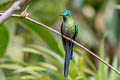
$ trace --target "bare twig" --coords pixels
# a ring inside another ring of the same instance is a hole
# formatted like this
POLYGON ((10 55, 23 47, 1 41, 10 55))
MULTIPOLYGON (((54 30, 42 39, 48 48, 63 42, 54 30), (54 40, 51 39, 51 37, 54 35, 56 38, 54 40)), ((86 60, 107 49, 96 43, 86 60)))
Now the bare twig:
POLYGON ((27 11, 29 7, 29 5, 28 5, 25 10, 21 13, 21 17, 28 17, 29 15, 29 13, 27 11))
POLYGON ((29 0, 17 0, 17 1, 13 3, 11 7, 7 10, 5 12, 0 18, 0 24, 1 24, 12 15, 15 11, 20 9, 20 6, 26 2, 27 1, 29 0))
MULTIPOLYGON (((107 66, 118 74, 120 75, 120 72, 112 66, 106 62, 94 53, 89 50, 85 47, 79 43, 71 39, 70 38, 63 35, 59 32, 46 25, 43 24, 29 17, 23 17, 24 18, 30 21, 31 22, 32 22, 41 26, 48 29, 49 30, 61 36, 70 41, 79 47, 84 50, 88 53, 89 53, 103 63, 107 66)), ((22 17, 21 15, 13 14, 12 15, 12 16, 17 17, 22 17)), ((4 14, 5 13, 0 13, 0 15, 4 14)))

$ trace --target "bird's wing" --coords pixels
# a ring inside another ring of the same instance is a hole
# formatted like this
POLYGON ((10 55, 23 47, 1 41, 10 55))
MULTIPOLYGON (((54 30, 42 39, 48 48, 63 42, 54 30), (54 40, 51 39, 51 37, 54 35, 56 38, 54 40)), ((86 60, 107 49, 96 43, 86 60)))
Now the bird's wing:
MULTIPOLYGON (((62 37, 62 40, 64 48, 65 50, 66 40, 66 39, 62 37)), ((64 26, 62 22, 61 28, 61 32, 64 36, 62 28, 64 26)))
POLYGON ((74 41, 78 33, 78 25, 75 25, 75 33, 73 37, 73 39, 74 41))
MULTIPOLYGON (((75 25, 75 33, 73 37, 73 39, 74 41, 78 33, 78 27, 79 26, 75 25)), ((73 45, 75 44, 71 43, 72 47, 71 54, 71 59, 72 61, 73 49, 73 45)))

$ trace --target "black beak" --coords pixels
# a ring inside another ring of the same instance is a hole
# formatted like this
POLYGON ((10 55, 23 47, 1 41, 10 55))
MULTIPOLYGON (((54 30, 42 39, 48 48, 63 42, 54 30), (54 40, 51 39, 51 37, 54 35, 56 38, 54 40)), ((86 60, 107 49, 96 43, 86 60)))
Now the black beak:
POLYGON ((61 16, 65 16, 62 14, 58 15, 61 16))

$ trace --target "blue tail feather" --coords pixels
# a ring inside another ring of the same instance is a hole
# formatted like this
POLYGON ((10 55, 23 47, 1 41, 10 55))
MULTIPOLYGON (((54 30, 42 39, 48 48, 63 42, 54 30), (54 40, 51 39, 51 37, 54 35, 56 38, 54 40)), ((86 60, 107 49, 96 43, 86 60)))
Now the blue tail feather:
POLYGON ((64 71, 64 76, 67 77, 68 75, 69 66, 70 60, 72 56, 72 47, 73 47, 71 42, 67 42, 65 46, 66 55, 65 58, 64 71))

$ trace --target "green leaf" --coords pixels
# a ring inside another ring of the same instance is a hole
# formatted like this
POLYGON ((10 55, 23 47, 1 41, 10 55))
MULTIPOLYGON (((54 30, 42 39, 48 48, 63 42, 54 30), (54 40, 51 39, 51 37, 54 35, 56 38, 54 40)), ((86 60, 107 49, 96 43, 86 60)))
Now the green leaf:
POLYGON ((1 64, 0 67, 1 68, 12 70, 15 70, 21 68, 21 66, 16 64, 1 64))
POLYGON ((0 58, 3 57, 7 47, 9 39, 9 34, 7 30, 5 25, 3 24, 1 24, 0 27, 0 58))
POLYGON ((18 69, 13 73, 18 73, 25 72, 36 76, 40 76, 41 75, 37 72, 35 71, 45 71, 46 69, 42 67, 34 66, 29 66, 27 67, 23 67, 18 69))
POLYGON ((91 75, 95 77, 96 74, 91 70, 87 67, 85 66, 83 66, 82 71, 91 75))
POLYGON ((55 64, 56 66, 59 67, 60 69, 63 69, 63 66, 62 65, 63 65, 63 59, 61 58, 62 57, 57 54, 49 50, 50 50, 41 46, 42 48, 39 48, 39 50, 33 49, 32 48, 25 48, 22 50, 26 52, 34 53, 35 54, 41 55, 46 58, 48 60, 55 64), (39 51, 40 50, 40 51, 39 51))
MULTIPOLYGON (((119 79, 119 75, 112 70, 110 70, 109 80, 117 80, 118 77, 119 79)), ((112 64, 113 67, 117 69, 118 67, 118 58, 116 57, 114 57, 112 64)))
POLYGON ((7 80, 40 80, 40 78, 36 76, 30 75, 25 75, 21 76, 13 76, 7 77, 7 80))
POLYGON ((0 6, 6 3, 12 1, 10 0, 0 0, 0 6))
POLYGON ((44 52, 51 56, 52 56, 58 60, 62 65, 64 61, 63 58, 56 53, 51 50, 48 48, 38 45, 31 45, 31 47, 44 52))
MULTIPOLYGON (((107 76, 106 72, 107 73, 105 69, 107 68, 105 68, 106 64, 105 66, 102 62, 99 62, 98 72, 97 76, 97 80, 102 80, 100 79, 106 80, 107 79, 106 74, 107 76)), ((105 55, 104 50, 104 41, 106 34, 107 33, 105 33, 102 39, 100 44, 99 55, 103 60, 104 58, 104 53, 105 55)))
POLYGON ((42 76, 41 80, 53 80, 48 76, 42 76))
POLYGON ((58 46, 57 42, 51 33, 46 29, 40 26, 29 21, 24 19, 19 19, 21 18, 17 19, 19 18, 14 19, 20 24, 25 27, 31 30, 32 31, 34 31, 38 36, 39 34, 39 38, 40 36, 48 45, 51 49, 61 55, 62 55, 62 53, 58 46))
POLYGON ((10 40, 9 38, 10 41, 13 40, 16 30, 16 23, 10 19, 7 21, 7 22, 6 26, 9 33, 9 34, 10 40))
POLYGON ((19 73, 24 72, 37 76, 42 76, 44 74, 40 75, 42 74, 39 74, 39 72, 44 72, 42 71, 46 72, 44 73, 49 72, 60 78, 62 80, 64 80, 64 76, 59 73, 55 71, 44 67, 34 66, 27 66, 29 67, 19 68, 19 69, 15 71, 15 73, 19 73))
POLYGON ((39 65, 45 68, 57 71, 56 65, 55 67, 54 65, 43 62, 40 62, 39 65))
POLYGON ((2 69, 0 69, 0 80, 6 80, 6 77, 2 69))
POLYGON ((99 54, 99 55, 103 60, 104 58, 104 42, 106 35, 106 33, 105 33, 100 43, 99 54))
POLYGON ((22 79, 22 77, 16 76, 10 76, 6 78, 9 80, 25 80, 27 79, 22 79))
POLYGON ((116 9, 120 9, 120 5, 113 5, 112 7, 116 9))
POLYGON ((96 72, 96 69, 93 63, 90 59, 86 54, 86 52, 84 52, 84 51, 77 48, 75 48, 76 52, 77 52, 81 55, 83 56, 83 57, 92 69, 96 72))
POLYGON ((30 66, 31 64, 21 61, 18 61, 14 59, 2 58, 1 57, 0 62, 10 63, 14 64, 18 64, 22 66, 30 66))
POLYGON ((0 0, 0 11, 3 11, 9 7, 15 0, 0 0))
POLYGON ((77 68, 77 64, 76 66, 71 60, 70 62, 69 66, 70 64, 69 69, 69 74, 73 79, 78 76, 76 68, 77 68))
MULTIPOLYGON (((101 62, 100 61, 98 68, 98 72, 96 76, 97 76, 97 80, 102 80, 100 79, 108 80, 108 74, 109 76, 108 72, 109 68, 108 70, 108 66, 105 65, 101 62)), ((109 59, 107 58, 104 60, 107 62, 109 62, 109 59)))
POLYGON ((59 16, 61 13, 62 12, 64 3, 63 2, 65 1, 61 0, 62 1, 56 0, 51 0, 53 1, 47 0, 31 0, 32 3, 31 4, 29 9, 29 13, 31 13, 31 16, 41 22, 45 24, 50 25, 56 24, 56 23, 59 18, 59 16), (57 3, 57 7, 55 7, 56 5, 57 3), (49 4, 49 8, 48 6, 49 4))

